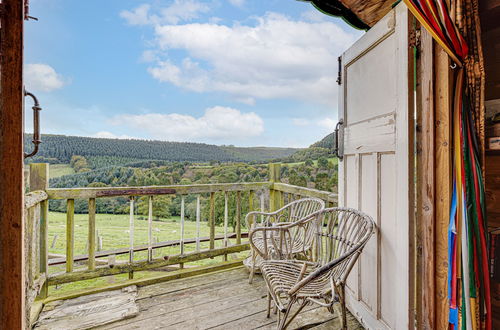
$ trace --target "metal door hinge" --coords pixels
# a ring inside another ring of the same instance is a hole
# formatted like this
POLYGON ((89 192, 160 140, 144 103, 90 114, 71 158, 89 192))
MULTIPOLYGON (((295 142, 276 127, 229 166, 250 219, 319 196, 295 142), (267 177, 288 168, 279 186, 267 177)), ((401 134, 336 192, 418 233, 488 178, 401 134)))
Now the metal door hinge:
POLYGON ((340 55, 338 58, 338 76, 336 82, 339 84, 337 85, 341 85, 342 81, 342 76, 341 78, 342 72, 342 58, 340 55))
POLYGON ((420 47, 421 34, 421 30, 419 29, 411 29, 409 34, 409 38, 408 43, 409 43, 409 47, 414 47, 418 49, 419 45, 420 47))

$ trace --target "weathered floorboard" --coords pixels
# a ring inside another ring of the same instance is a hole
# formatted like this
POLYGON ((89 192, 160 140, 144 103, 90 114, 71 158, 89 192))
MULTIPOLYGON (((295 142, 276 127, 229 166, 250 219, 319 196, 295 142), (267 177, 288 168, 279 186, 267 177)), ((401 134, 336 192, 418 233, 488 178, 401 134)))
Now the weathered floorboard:
MULTIPOLYGON (((135 317, 98 327, 98 329, 217 329, 275 329, 277 316, 272 313, 270 318, 266 318, 266 309, 267 303, 265 283, 261 277, 256 277, 253 283, 249 284, 247 280, 248 273, 242 266, 235 269, 157 284, 139 288, 137 303, 139 307, 139 314, 135 317)), ((329 329, 339 328, 339 321, 337 315, 329 313, 326 309, 315 306, 307 306, 290 325, 289 329, 304 329, 308 328, 329 329)), ((348 329, 363 329, 352 315, 348 315, 348 329)))

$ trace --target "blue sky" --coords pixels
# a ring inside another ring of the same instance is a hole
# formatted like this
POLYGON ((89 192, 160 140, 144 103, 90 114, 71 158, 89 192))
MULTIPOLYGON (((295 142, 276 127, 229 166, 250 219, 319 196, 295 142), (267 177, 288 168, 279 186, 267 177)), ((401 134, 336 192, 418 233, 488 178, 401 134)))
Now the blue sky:
MULTIPOLYGON (((243 146, 282 146, 305 147, 333 131, 337 111, 336 58, 363 33, 346 25, 341 19, 326 16, 315 10, 310 4, 293 0, 167 0, 143 1, 121 0, 30 0, 30 14, 40 20, 26 22, 25 45, 25 78, 27 89, 36 93, 42 104, 42 133, 105 137, 136 138, 228 144, 243 146)), ((27 111, 26 124, 30 130, 30 117, 27 111)))

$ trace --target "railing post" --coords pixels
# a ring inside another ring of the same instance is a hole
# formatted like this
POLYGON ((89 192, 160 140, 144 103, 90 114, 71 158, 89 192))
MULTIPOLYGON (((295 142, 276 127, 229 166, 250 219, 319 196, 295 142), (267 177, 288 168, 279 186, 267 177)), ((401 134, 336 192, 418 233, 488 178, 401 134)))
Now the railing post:
POLYGON ((67 210, 66 233, 66 272, 73 272, 74 256, 74 199, 67 199, 67 210))
POLYGON ((95 270, 96 264, 95 258, 96 246, 96 198, 90 198, 88 204, 88 213, 89 217, 88 230, 88 270, 95 270))
MULTIPOLYGON (((39 263, 40 261, 39 272, 48 275, 48 201, 43 201, 40 205, 40 239, 39 243, 40 257, 39 263)), ((32 164, 30 166, 30 191, 43 190, 45 192, 49 185, 49 163, 32 164)), ((40 291, 40 298, 46 298, 48 294, 48 283, 46 280, 40 291)))
POLYGON ((214 249, 215 247, 215 192, 211 192, 210 195, 210 216, 209 220, 210 232, 210 239, 209 246, 210 250, 214 249))
POLYGON ((271 212, 276 210, 279 209, 280 201, 281 201, 280 192, 275 190, 274 187, 274 183, 276 182, 280 182, 281 167, 281 163, 273 163, 269 164, 269 180, 273 185, 270 189, 270 196, 269 207, 271 212))
POLYGON ((236 200, 236 244, 241 244, 241 191, 237 191, 236 200))

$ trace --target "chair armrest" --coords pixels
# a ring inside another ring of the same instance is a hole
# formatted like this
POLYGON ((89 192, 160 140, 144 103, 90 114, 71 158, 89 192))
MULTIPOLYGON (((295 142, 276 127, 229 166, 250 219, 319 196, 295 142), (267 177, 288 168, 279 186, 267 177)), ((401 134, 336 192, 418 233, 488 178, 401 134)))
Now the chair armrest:
MULTIPOLYGON (((295 227, 296 223, 284 223, 279 225, 256 227, 252 228, 249 233, 249 241, 252 248, 262 257, 266 260, 268 260, 271 252, 278 252, 281 256, 283 253, 283 243, 286 249, 286 240, 285 238, 285 242, 276 242, 276 238, 279 240, 286 237, 287 232, 289 236, 289 228, 295 227), (262 239, 262 243, 260 247, 256 244, 256 240, 262 239), (261 233, 260 237, 255 236, 259 233, 261 233)), ((286 254, 290 254, 291 250, 285 253, 286 254)))
POLYGON ((351 260, 350 265, 346 271, 348 275, 354 263, 359 255, 361 251, 355 248, 329 263, 317 269, 304 278, 297 281, 297 283, 287 292, 290 296, 295 294, 299 292, 302 288, 310 282, 316 279, 342 263, 353 255, 358 254, 351 260))
MULTIPOLYGON (((251 229, 249 221, 251 217, 255 217, 253 218, 257 220, 258 216, 263 216, 268 218, 263 221, 265 222, 269 221, 267 219, 272 216, 277 214, 278 211, 272 212, 254 211, 250 211, 245 217, 245 221, 246 225, 249 230, 251 229)), ((254 221, 254 224, 258 223, 258 221, 254 221)))

